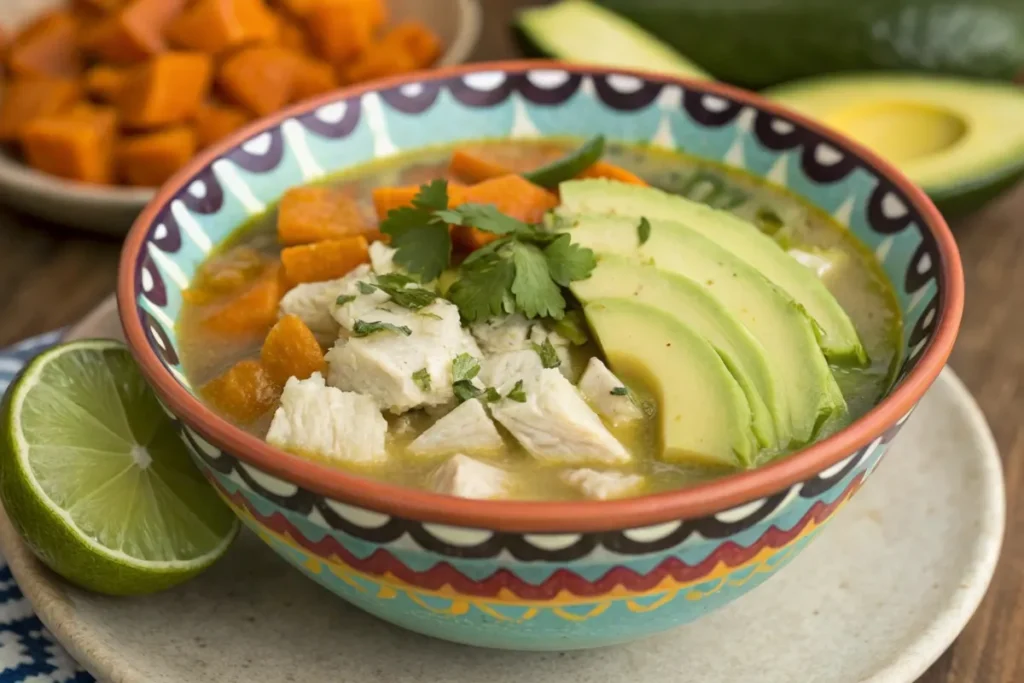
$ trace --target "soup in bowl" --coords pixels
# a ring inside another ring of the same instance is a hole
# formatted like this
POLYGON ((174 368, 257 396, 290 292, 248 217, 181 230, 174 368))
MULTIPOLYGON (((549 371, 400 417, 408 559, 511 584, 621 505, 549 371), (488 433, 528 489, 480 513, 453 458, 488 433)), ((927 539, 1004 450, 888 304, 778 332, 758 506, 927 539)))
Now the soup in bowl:
POLYGON ((243 521, 289 562, 359 608, 421 633, 475 645, 524 649, 572 649, 626 641, 690 621, 755 587, 797 554, 865 480, 950 353, 962 306, 962 276, 950 232, 928 200, 893 169, 854 144, 739 90, 660 77, 539 63, 512 63, 421 74, 320 99, 259 123, 202 157, 165 187, 136 224, 124 247, 119 306, 130 346, 208 478, 243 521))

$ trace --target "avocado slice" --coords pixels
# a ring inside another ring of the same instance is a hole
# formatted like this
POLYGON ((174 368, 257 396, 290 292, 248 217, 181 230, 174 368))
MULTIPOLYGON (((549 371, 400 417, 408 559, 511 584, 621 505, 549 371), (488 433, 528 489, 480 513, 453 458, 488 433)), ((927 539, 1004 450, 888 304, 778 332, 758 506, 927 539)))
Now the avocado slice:
POLYGON ((683 224, 661 220, 651 220, 650 238, 641 246, 637 238, 636 224, 632 218, 585 215, 575 217, 571 232, 573 241, 602 255, 615 255, 688 277, 701 285, 742 323, 761 344, 778 377, 776 403, 778 410, 786 410, 789 430, 777 433, 778 441, 790 448, 810 443, 825 422, 846 412, 845 402, 816 339, 813 325, 803 309, 755 269, 724 248, 683 224))
POLYGON ((530 56, 554 57, 565 61, 610 66, 625 69, 632 68, 703 79, 710 79, 709 75, 670 47, 626 19, 587 0, 564 0, 545 6, 526 9, 519 13, 514 24, 515 34, 524 50, 530 56))
POLYGON ((690 279, 652 266, 634 263, 622 257, 601 254, 596 267, 588 279, 572 282, 570 289, 582 304, 599 299, 617 298, 650 306, 686 323, 693 331, 711 344, 741 388, 750 407, 753 431, 761 447, 775 450, 786 445, 777 443, 776 428, 788 434, 788 415, 784 410, 784 397, 779 392, 763 347, 753 335, 716 299, 703 287, 690 279))
POLYGON ((867 355, 851 320, 836 299, 815 274, 792 258, 770 237, 760 232, 755 226, 728 212, 717 210, 700 203, 656 189, 600 179, 568 181, 560 185, 561 213, 610 214, 651 219, 658 218, 680 222, 731 252, 757 270, 805 309, 815 323, 820 345, 828 359, 839 363, 867 364, 867 355))
POLYGON ((733 467, 750 465, 754 451, 750 408, 739 386, 711 345, 682 321, 659 310, 628 299, 596 299, 584 306, 584 313, 612 369, 621 376, 639 380, 656 395, 661 433, 662 459, 668 462, 733 467))
POLYGON ((927 192, 946 216, 965 213, 984 203, 1024 175, 1024 91, 1018 86, 917 74, 876 73, 811 79, 787 85, 766 93, 775 100, 839 130, 888 159, 927 192))

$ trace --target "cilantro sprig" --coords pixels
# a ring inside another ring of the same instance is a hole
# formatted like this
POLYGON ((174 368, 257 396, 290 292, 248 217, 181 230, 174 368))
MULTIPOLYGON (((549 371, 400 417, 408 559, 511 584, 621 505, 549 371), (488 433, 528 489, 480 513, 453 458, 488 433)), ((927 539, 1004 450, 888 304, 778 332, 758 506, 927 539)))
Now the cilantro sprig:
POLYGON ((401 326, 382 321, 372 321, 356 320, 353 326, 353 335, 356 337, 363 337, 382 332, 391 332, 407 336, 412 335, 412 330, 408 327, 403 325, 401 326))
POLYGON ((545 339, 542 344, 532 344, 533 349, 540 356, 543 367, 547 369, 557 368, 561 365, 561 361, 554 346, 552 344, 549 339, 545 339))
POLYGON ((569 233, 551 232, 504 214, 492 205, 469 203, 449 208, 446 181, 436 180, 422 186, 410 206, 392 210, 381 224, 381 231, 391 237, 391 246, 396 249, 395 262, 424 281, 434 280, 450 264, 451 244, 447 224, 472 227, 497 236, 496 240, 470 254, 459 266, 457 277, 447 292, 447 298, 457 305, 464 320, 470 322, 519 311, 529 318, 546 317, 560 320, 566 312, 566 301, 562 289, 574 281, 588 278, 596 263, 593 251, 572 242, 569 233))

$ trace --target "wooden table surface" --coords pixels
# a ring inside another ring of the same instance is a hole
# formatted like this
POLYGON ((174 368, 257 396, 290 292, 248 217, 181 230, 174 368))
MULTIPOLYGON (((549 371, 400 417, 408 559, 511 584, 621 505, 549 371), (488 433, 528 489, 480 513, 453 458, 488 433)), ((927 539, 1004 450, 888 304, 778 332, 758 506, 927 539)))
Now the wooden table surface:
MULTIPOLYGON (((1024 488, 1024 265, 1018 265, 1024 258, 1024 184, 955 226, 966 271, 967 306, 960 335, 951 363, 979 401, 989 420, 1002 453, 1008 493, 1008 530, 1000 565, 983 605, 955 644, 934 664, 918 683, 1020 683, 1024 678, 1024 535, 1013 534, 1019 522, 1024 529, 1024 507, 1017 496, 1024 488)), ((116 240, 79 233, 0 209, 0 346, 76 321, 114 290, 120 243, 116 240)), ((530 4, 521 0, 485 0, 485 30, 475 57, 479 60, 507 58, 517 55, 506 27, 515 7, 530 4)))

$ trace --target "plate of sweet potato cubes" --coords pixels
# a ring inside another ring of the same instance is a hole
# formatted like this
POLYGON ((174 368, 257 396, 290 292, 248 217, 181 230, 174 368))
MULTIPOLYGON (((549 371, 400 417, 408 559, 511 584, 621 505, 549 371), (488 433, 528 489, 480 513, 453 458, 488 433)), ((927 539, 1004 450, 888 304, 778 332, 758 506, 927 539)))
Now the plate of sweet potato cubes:
POLYGON ((465 61, 479 34, 480 13, 476 0, 0 0, 0 60, 3 68, 0 95, 0 202, 48 220, 122 235, 156 188, 200 151, 251 122, 294 103, 341 87, 410 71, 465 61))

